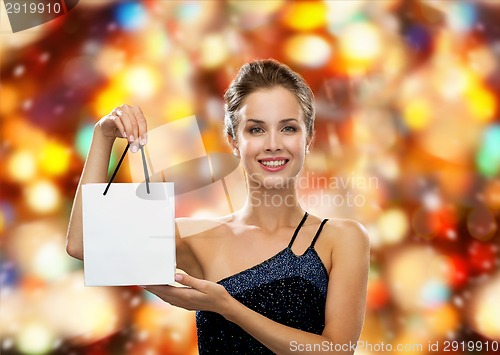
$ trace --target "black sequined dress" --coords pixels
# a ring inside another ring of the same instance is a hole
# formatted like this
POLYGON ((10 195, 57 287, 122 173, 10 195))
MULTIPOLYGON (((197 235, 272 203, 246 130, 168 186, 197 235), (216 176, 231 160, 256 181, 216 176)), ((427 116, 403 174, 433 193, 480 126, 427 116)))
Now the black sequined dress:
MULTIPOLYGON (((233 297, 246 306, 263 315, 279 323, 301 330, 321 335, 325 321, 325 306, 328 282, 328 273, 314 247, 316 241, 327 219, 323 220, 309 247, 302 255, 295 255, 291 249, 293 243, 298 233, 308 216, 306 212, 287 247, 270 258, 255 266, 223 279, 219 281, 233 297)), ((199 353, 204 354, 222 353, 227 354, 273 354, 270 350, 237 325, 227 320, 217 313, 205 311, 197 311, 196 319, 199 353)))

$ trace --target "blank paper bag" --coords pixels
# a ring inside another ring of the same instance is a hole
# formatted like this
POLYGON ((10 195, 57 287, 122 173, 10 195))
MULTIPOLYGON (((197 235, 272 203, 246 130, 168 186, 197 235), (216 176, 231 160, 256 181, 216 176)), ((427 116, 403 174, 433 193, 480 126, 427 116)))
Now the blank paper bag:
POLYGON ((142 183, 113 183, 107 193, 103 195, 107 184, 83 184, 82 199, 84 254, 84 273, 86 286, 149 285, 154 284, 173 284, 176 269, 175 256, 174 190, 172 183, 153 182, 148 184, 142 183))

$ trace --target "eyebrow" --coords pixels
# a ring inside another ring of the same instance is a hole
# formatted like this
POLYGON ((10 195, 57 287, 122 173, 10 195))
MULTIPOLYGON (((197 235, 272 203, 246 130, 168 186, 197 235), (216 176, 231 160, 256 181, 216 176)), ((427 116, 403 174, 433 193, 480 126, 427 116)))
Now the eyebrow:
MULTIPOLYGON (((247 120, 247 122, 251 122, 260 124, 264 124, 267 122, 260 120, 251 118, 247 120)), ((279 123, 284 123, 292 121, 294 121, 298 122, 298 120, 294 118, 287 118, 279 121, 279 123)))

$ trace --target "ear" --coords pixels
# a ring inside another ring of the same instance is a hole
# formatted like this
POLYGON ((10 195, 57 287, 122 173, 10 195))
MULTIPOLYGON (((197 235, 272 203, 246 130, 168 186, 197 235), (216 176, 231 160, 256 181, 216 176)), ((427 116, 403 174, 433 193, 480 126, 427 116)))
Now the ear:
POLYGON ((231 149, 238 148, 238 142, 229 134, 228 133, 227 138, 228 142, 231 148, 231 149))
POLYGON ((309 136, 309 134, 306 138, 306 147, 312 148, 311 147, 315 137, 313 132, 313 134, 309 136))

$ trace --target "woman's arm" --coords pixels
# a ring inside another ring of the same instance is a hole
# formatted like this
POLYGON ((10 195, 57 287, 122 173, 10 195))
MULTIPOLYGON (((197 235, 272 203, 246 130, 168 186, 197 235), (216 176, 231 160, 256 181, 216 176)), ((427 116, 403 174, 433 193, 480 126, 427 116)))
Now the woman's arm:
MULTIPOLYGON (((331 237, 335 239, 332 254, 333 265, 330 273, 325 315, 325 328, 322 335, 313 334, 280 324, 254 311, 240 303, 229 295, 223 286, 212 282, 197 279, 188 275, 177 275, 176 280, 187 287, 157 286, 147 286, 146 289, 173 305, 192 310, 204 310, 216 312, 238 325, 275 353, 282 354, 295 354, 303 352, 309 354, 329 352, 343 354, 353 354, 363 324, 369 263, 369 240, 363 227, 358 223, 351 221, 343 221, 341 226, 337 225, 328 229, 333 231, 331 237)), ((326 229, 323 234, 329 234, 326 229)))
MULTIPOLYGON (((145 144, 145 135, 147 130, 146 121, 139 108, 134 106, 122 105, 100 120, 96 123, 89 152, 82 173, 77 189, 71 212, 67 233, 67 240, 66 249, 68 254, 79 259, 83 259, 83 237, 82 214, 82 202, 81 193, 82 185, 86 183, 101 183, 106 182, 110 156, 113 144, 116 137, 127 137, 132 146, 138 147, 140 139, 142 137, 142 144, 145 144)), ((133 151, 137 149, 130 149, 133 151)))

